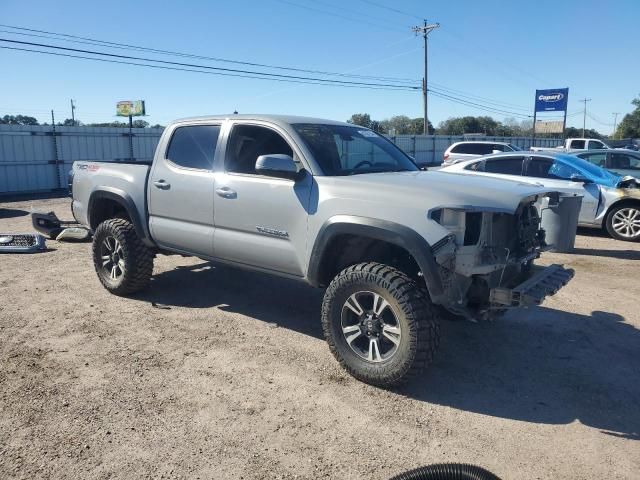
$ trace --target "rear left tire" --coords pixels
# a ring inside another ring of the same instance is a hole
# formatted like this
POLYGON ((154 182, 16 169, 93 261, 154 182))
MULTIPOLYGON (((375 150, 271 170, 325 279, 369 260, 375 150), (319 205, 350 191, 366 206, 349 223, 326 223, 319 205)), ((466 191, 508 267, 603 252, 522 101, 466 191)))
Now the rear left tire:
POLYGON ((94 234, 92 247, 94 266, 99 279, 103 286, 110 292, 116 295, 125 295, 139 291, 147 287, 150 281, 153 270, 153 252, 143 244, 137 235, 134 227, 127 219, 119 218, 113 218, 105 221, 98 226, 94 234))

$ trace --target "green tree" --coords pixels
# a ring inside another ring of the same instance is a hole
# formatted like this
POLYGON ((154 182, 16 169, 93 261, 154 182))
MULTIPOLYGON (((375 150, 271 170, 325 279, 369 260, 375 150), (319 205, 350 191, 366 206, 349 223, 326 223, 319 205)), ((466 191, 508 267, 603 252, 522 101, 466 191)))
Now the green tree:
POLYGON ((372 121, 370 115, 367 113, 362 113, 360 114, 353 114, 347 122, 350 123, 367 128, 372 128, 372 121))
POLYGON ((634 111, 624 116, 617 128, 614 136, 619 139, 628 138, 640 138, 640 96, 631 102, 635 107, 634 111))
POLYGON ((72 120, 74 119, 66 118, 63 123, 59 123, 56 125, 65 126, 82 126, 84 125, 81 121, 77 120, 72 120))
POLYGON ((0 118, 0 124, 25 125, 40 125, 36 118, 28 116, 20 115, 5 115, 0 118))
MULTIPOLYGON (((565 138, 579 138, 583 137, 583 133, 581 128, 571 127, 565 127, 565 138)), ((600 133, 593 129, 585 129, 584 133, 584 137, 587 138, 603 139, 605 137, 600 133)))
POLYGON ((132 122, 132 127, 135 128, 147 128, 149 125, 150 124, 146 121, 142 120, 136 120, 132 122))

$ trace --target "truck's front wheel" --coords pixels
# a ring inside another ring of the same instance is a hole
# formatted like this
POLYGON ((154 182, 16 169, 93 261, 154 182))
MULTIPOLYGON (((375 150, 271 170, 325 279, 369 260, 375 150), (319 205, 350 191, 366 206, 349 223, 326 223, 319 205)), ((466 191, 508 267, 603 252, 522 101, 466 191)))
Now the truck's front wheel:
POLYGON ((397 385, 407 378, 423 371, 432 360, 439 343, 439 326, 435 316, 435 310, 424 290, 405 274, 394 268, 377 263, 369 262, 351 266, 344 270, 331 282, 325 294, 322 311, 322 323, 325 337, 334 356, 347 371, 356 378, 367 383, 387 388, 397 385))
POLYGON ((126 295, 144 289, 149 283, 153 269, 153 252, 143 244, 136 234, 134 227, 128 220, 120 218, 106 220, 98 226, 93 237, 93 256, 94 266, 100 281, 107 290, 116 295, 126 295))

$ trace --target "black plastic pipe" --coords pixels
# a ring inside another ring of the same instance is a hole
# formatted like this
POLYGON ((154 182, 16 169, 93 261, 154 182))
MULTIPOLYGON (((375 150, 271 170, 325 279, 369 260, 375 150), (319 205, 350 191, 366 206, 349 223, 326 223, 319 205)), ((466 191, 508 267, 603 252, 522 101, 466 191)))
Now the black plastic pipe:
POLYGON ((389 480, 501 480, 496 475, 480 467, 467 464, 434 464, 406 472, 393 477, 389 480))

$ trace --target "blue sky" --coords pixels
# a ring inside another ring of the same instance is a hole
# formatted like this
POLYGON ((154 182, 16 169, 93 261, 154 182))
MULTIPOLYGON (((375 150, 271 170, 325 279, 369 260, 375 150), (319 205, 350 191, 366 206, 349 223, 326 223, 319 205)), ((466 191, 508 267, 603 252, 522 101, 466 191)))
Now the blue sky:
MULTIPOLYGON (((618 1, 474 1, 374 0, 406 13, 376 7, 365 0, 220 0, 175 2, 125 1, 91 2, 81 1, 0 0, 0 23, 162 49, 276 65, 367 75, 422 79, 422 41, 409 31, 423 16, 442 25, 429 36, 429 81, 480 101, 525 115, 530 114, 536 88, 570 87, 568 124, 582 127, 581 98, 589 97, 587 126, 608 134, 612 129, 613 112, 628 113, 631 100, 640 94, 639 40, 640 2, 636 0, 618 1)), ((403 113, 416 118, 422 115, 421 93, 291 84, 153 69, 18 52, 0 49, 0 114, 24 113, 46 121, 51 108, 59 119, 70 117, 69 98, 77 100, 76 117, 86 122, 113 121, 117 100, 146 99, 149 122, 165 124, 176 117, 229 112, 288 113, 346 120, 352 113, 367 112, 376 120, 403 113)), ((434 124, 453 116, 488 114, 502 121, 511 114, 491 113, 430 96, 429 115, 434 124)), ((70 43, 8 34, 3 26, 0 37, 75 47, 70 43)), ((181 58, 159 57, 144 52, 107 51, 181 62, 181 58)), ((108 51, 96 46, 74 45, 78 48, 108 51)), ((233 68, 233 64, 208 64, 233 68)))

